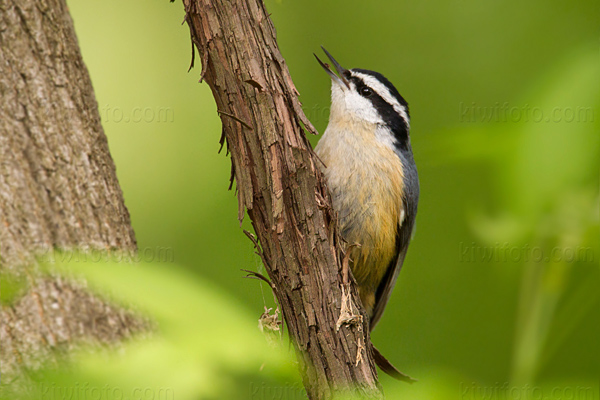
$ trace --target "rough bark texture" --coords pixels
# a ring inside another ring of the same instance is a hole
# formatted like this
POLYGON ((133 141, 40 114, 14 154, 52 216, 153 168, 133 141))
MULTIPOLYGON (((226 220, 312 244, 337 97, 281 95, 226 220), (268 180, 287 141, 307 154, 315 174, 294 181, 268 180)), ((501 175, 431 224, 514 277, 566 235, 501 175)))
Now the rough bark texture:
POLYGON ((102 127, 90 79, 80 54, 72 22, 64 0, 0 0, 0 265, 4 282, 12 279, 26 282, 24 293, 2 307, 2 325, 0 338, 1 368, 3 380, 12 375, 27 372, 55 359, 58 350, 71 349, 81 339, 112 342, 142 328, 142 324, 130 314, 109 305, 87 292, 83 286, 56 277, 42 276, 36 269, 36 256, 51 256, 55 248, 68 249, 76 248, 131 252, 136 250, 136 241, 102 127))
MULTIPOLYGON (((342 307, 342 260, 329 198, 313 152, 302 127, 314 133, 314 129, 303 113, 286 64, 278 49, 273 25, 261 0, 212 1, 208 0, 183 0, 193 42, 199 51, 202 64, 202 77, 211 87, 223 125, 223 136, 232 158, 232 174, 237 183, 240 220, 247 209, 262 248, 260 252, 270 277, 292 339, 296 347, 306 390, 311 399, 330 398, 340 391, 350 389, 363 395, 380 397, 376 372, 369 350, 370 342, 368 325, 361 308, 362 322, 343 325, 338 332, 336 326, 342 307)), ((350 286, 351 298, 357 298, 355 288, 350 286)))

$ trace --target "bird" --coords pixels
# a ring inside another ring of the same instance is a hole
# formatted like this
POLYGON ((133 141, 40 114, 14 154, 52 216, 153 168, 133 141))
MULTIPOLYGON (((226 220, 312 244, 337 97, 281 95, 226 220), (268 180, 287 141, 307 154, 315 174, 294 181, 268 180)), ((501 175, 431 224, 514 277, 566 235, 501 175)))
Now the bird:
MULTIPOLYGON (((331 78, 331 105, 328 125, 314 151, 322 163, 321 169, 330 192, 333 210, 337 213, 340 235, 350 245, 348 249, 352 274, 357 284, 359 296, 369 318, 369 330, 373 330, 381 318, 388 302, 405 259, 415 225, 419 196, 419 180, 410 140, 410 116, 408 104, 391 82, 380 73, 364 69, 344 69, 323 46, 322 48, 335 69, 315 56, 319 63, 331 78)), ((388 362, 374 347, 375 362, 379 356, 388 362)))

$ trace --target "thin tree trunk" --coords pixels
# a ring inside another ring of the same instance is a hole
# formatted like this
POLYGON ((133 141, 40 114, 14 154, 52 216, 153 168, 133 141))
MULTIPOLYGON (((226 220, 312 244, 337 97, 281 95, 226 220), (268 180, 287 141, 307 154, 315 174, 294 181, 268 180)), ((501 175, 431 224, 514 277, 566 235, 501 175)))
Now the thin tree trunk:
POLYGON ((84 287, 60 278, 41 275, 36 269, 36 257, 51 259, 55 248, 72 249, 77 248, 132 252, 136 250, 136 241, 102 127, 90 79, 80 53, 73 25, 64 0, 48 0, 43 2, 32 0, 0 0, 0 266, 4 283, 14 281, 25 283, 22 292, 2 305, 0 338, 1 370, 3 381, 11 376, 24 374, 54 360, 59 350, 69 350, 81 339, 112 342, 141 329, 144 325, 127 312, 107 304, 90 294, 84 287))
POLYGON ((346 390, 371 397, 381 397, 376 372, 370 351, 369 331, 364 311, 353 303, 351 298, 357 298, 355 288, 348 285, 350 297, 343 293, 342 258, 329 196, 318 168, 318 163, 302 127, 315 134, 314 129, 303 113, 287 67, 276 43, 275 30, 261 0, 183 0, 193 43, 199 51, 202 67, 202 77, 212 90, 223 125, 222 140, 226 141, 232 160, 232 178, 236 179, 239 204, 238 216, 241 220, 247 210, 260 243, 259 249, 297 352, 306 391, 310 399, 326 399, 346 390), (343 303, 348 300, 362 317, 337 328, 343 303))

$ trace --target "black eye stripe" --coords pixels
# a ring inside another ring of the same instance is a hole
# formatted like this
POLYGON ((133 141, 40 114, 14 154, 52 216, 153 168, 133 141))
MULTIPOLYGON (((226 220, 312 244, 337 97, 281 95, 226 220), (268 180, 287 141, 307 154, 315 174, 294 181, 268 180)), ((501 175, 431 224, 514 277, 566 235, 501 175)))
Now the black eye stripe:
POLYGON ((357 77, 353 77, 349 79, 355 84, 357 92, 363 96, 369 98, 377 110, 387 109, 391 112, 395 112, 392 105, 386 102, 379 94, 379 93, 372 88, 366 85, 363 80, 357 77))
POLYGON ((381 74, 377 72, 369 70, 355 68, 350 71, 361 73, 365 75, 368 75, 374 78, 388 89, 391 95, 402 105, 408 110, 408 104, 404 98, 400 94, 393 84, 386 78, 381 74))
POLYGON ((376 93, 373 89, 365 84, 362 79, 352 76, 349 80, 354 83, 355 86, 358 93, 362 95, 364 97, 368 97, 376 93))
POLYGON ((391 104, 387 102, 374 90, 366 85, 360 77, 351 76, 349 79, 354 85, 358 93, 363 97, 369 100, 387 126, 391 129, 395 137, 398 141, 398 145, 401 147, 407 146, 408 140, 408 132, 409 128, 405 120, 398 113, 391 104), (366 88, 371 89, 371 95, 365 96, 361 91, 366 88))

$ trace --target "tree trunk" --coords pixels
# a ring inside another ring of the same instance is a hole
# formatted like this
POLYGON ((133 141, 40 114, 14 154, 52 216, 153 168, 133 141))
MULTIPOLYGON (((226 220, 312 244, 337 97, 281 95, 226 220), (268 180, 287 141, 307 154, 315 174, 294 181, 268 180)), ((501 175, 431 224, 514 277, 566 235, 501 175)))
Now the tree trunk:
POLYGON ((36 256, 51 259, 55 249, 95 249, 131 252, 136 251, 136 241, 102 127, 90 79, 80 53, 73 25, 64 0, 24 0, 14 1, 0 0, 0 265, 3 283, 14 281, 25 282, 20 294, 2 305, 2 325, 0 338, 1 372, 4 380, 11 376, 18 376, 54 360, 59 350, 71 349, 82 338, 112 342, 143 328, 143 324, 127 312, 107 304, 92 295, 79 285, 61 278, 41 275, 36 269, 36 256))
POLYGON ((301 126, 315 134, 314 129, 303 113, 287 67, 276 43, 275 30, 261 0, 183 0, 193 43, 199 51, 202 64, 201 76, 212 90, 223 125, 222 140, 226 140, 232 160, 232 178, 236 179, 239 204, 238 215, 241 221, 247 209, 260 243, 259 249, 297 352, 306 391, 310 399, 326 399, 345 391, 372 397, 381 397, 371 352, 368 322, 363 309, 353 302, 358 296, 353 285, 344 286, 341 246, 329 196, 318 168, 319 161, 315 156, 301 126), (349 303, 350 311, 350 323, 342 323, 338 331, 338 320, 349 303))

